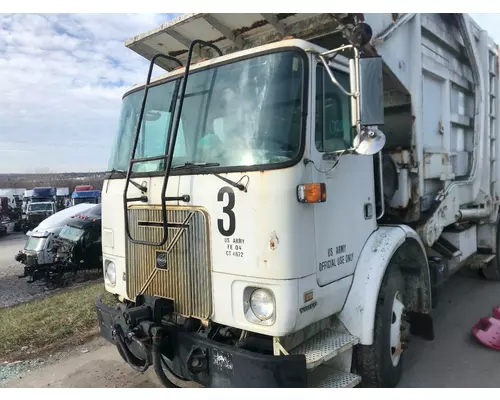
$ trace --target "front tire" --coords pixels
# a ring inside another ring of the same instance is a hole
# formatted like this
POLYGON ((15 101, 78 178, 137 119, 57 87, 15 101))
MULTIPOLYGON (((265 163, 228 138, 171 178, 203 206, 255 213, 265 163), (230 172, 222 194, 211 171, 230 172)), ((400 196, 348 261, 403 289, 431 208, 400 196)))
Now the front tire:
POLYGON ((357 345, 354 351, 354 364, 356 371, 362 378, 362 385, 370 387, 393 388, 398 384, 402 375, 403 349, 403 338, 402 333, 405 326, 403 296, 405 292, 404 281, 400 269, 391 264, 385 273, 378 297, 375 318, 373 344, 369 346, 357 345))

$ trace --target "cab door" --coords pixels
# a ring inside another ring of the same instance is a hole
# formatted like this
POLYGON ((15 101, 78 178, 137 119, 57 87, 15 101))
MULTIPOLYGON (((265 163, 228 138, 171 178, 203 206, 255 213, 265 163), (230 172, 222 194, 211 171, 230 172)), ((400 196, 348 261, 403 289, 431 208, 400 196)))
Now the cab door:
MULTIPOLYGON (((350 98, 341 92, 339 88, 333 84, 322 64, 318 64, 313 72, 313 97, 314 101, 311 133, 311 151, 313 182, 326 183, 327 202, 314 204, 317 280, 321 287, 353 274, 362 248, 369 236, 376 228, 373 164, 373 156, 364 156, 353 154, 342 154, 342 152, 351 147, 353 142, 351 122, 350 98)), ((338 82, 349 92, 349 77, 346 67, 342 70, 333 70, 338 82)))

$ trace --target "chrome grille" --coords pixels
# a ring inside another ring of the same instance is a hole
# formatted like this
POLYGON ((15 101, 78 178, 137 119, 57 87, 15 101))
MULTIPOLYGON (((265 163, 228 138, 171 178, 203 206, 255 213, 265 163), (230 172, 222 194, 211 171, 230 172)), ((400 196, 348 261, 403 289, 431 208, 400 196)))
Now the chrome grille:
MULTIPOLYGON (((200 209, 188 207, 167 208, 167 214, 169 226, 167 242, 162 246, 150 246, 131 243, 127 239, 127 262, 126 266, 127 276, 127 291, 129 298, 133 299, 139 294, 143 294, 172 299, 174 303, 175 311, 182 315, 205 319, 209 318, 211 311, 211 287, 209 235, 209 223, 207 213, 200 209), (156 267, 156 250, 167 251, 167 269, 161 269, 156 267)), ((131 207, 128 211, 129 215, 130 233, 134 239, 159 242, 163 234, 161 224, 161 207, 131 207)))

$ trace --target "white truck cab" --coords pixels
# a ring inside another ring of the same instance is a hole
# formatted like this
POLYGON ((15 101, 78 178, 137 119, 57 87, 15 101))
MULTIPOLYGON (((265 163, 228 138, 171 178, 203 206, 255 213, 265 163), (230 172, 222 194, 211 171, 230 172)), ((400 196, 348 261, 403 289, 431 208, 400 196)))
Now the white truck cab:
POLYGON ((432 299, 442 281, 471 261, 490 279, 500 279, 500 265, 497 260, 498 165, 495 161, 498 105, 493 99, 498 90, 498 49, 491 39, 465 14, 189 14, 130 40, 126 45, 152 62, 146 83, 135 86, 124 95, 116 140, 102 192, 102 238, 105 287, 121 301, 116 307, 96 302, 102 337, 117 345, 119 353, 135 370, 144 371, 151 365, 164 386, 175 386, 170 376, 214 387, 353 387, 362 382, 368 386, 393 387, 399 382, 407 339, 411 334, 433 340, 432 299), (167 70, 167 74, 151 79, 154 64, 167 70))

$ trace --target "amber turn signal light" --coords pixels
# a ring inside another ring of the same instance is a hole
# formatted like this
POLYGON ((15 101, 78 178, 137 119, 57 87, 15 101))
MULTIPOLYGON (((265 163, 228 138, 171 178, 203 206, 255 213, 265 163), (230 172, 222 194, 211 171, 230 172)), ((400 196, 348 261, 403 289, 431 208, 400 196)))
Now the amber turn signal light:
POLYGON ((308 184, 302 184, 297 186, 297 197, 299 202, 304 203, 321 203, 326 201, 326 183, 310 183, 308 184))

